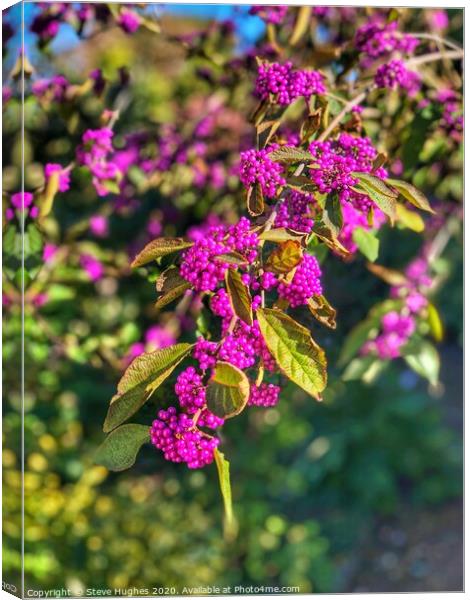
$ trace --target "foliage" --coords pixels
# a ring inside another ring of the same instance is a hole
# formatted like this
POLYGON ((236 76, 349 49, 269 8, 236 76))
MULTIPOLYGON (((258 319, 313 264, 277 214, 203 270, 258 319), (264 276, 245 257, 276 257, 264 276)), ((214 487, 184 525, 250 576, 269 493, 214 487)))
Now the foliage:
MULTIPOLYGON (((302 592, 345 589, 338 566, 341 553, 351 551, 375 514, 390 514, 402 502, 437 502, 459 493, 459 441, 442 423, 441 410, 414 377, 410 368, 439 390, 439 354, 434 344, 453 343, 461 333, 461 146, 460 71, 461 11, 439 11, 449 21, 442 32, 433 26, 438 10, 283 7, 255 8, 238 21, 206 23, 173 17, 164 6, 157 19, 153 7, 52 4, 31 9, 23 65, 18 57, 17 39, 6 40, 4 99, 4 313, 6 484, 18 490, 20 445, 21 286, 25 283, 26 572, 29 586, 83 587, 236 584, 300 585, 302 592), (215 468, 189 471, 164 459, 150 424, 177 403, 192 423, 184 452, 164 451, 178 461, 201 454, 206 440, 214 440, 215 468), (406 70, 384 90, 375 74, 391 57, 372 53, 366 39, 391 38, 406 70), (21 194, 21 66, 25 69, 25 189, 21 194), (265 33, 255 42, 241 48, 238 37, 247 23, 265 21, 265 33), (58 52, 62 31, 75 31, 73 52, 58 52), (225 541, 221 535, 221 507, 217 497, 219 476, 226 514, 225 541), (422 75, 420 89, 408 71, 422 75), (429 38, 404 33, 432 31, 429 38)), ((13 495, 7 496, 6 569, 17 573, 20 508, 13 495)), ((4 38, 19 25, 14 8, 4 15, 4 38)))

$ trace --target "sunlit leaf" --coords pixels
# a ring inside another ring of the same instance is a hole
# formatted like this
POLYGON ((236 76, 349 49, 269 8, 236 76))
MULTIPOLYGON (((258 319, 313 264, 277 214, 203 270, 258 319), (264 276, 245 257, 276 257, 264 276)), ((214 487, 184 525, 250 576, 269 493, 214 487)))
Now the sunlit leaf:
POLYGON ((395 179, 387 178, 389 179, 384 180, 413 205, 423 210, 434 214, 436 212, 431 207, 425 195, 413 185, 407 182, 395 179))
POLYGON ((194 243, 186 241, 182 238, 158 238, 147 244, 143 250, 136 256, 131 264, 132 267, 138 267, 155 260, 163 256, 191 247, 194 243))
POLYGON ((267 269, 276 273, 281 274, 289 273, 293 269, 302 261, 303 251, 300 242, 293 240, 288 240, 285 242, 281 242, 273 251, 269 256, 266 262, 267 269))
POLYGON ((310 298, 308 303, 308 307, 310 311, 317 320, 328 327, 332 329, 336 329, 336 311, 329 303, 323 295, 319 296, 314 296, 310 298))
POLYGON ((396 286, 403 285, 407 283, 407 279, 405 275, 400 272, 396 270, 390 269, 381 265, 376 264, 372 263, 368 263, 367 266, 368 270, 381 279, 387 283, 392 286, 396 286))
POLYGON ((311 16, 312 6, 302 6, 298 8, 298 10, 295 25, 288 43, 292 46, 295 46, 301 39, 308 29, 311 22, 311 16))
POLYGON ((250 216, 258 216, 264 213, 264 197, 261 186, 258 182, 252 186, 248 189, 247 194, 247 209, 250 216))
POLYGON ((230 463, 225 458, 224 454, 222 453, 216 448, 214 451, 214 457, 218 473, 219 483, 224 505, 225 521, 225 532, 226 538, 232 539, 236 534, 236 524, 234 519, 232 501, 232 497, 230 477, 230 463))
POLYGON ((180 276, 178 267, 171 267, 165 270, 158 278, 156 282, 156 290, 162 294, 155 303, 155 307, 159 309, 165 306, 180 296, 191 287, 190 283, 180 276))
POLYGON ((321 399, 321 393, 326 386, 327 378, 325 353, 313 340, 309 331, 303 326, 281 311, 266 308, 257 310, 257 317, 262 335, 268 348, 280 369, 288 378, 316 399, 321 399))
POLYGON ((242 281, 240 273, 233 269, 228 269, 226 272, 226 287, 232 309, 233 309, 234 314, 250 326, 253 324, 252 301, 249 289, 242 281))
POLYGON ((310 152, 303 150, 304 149, 288 146, 281 146, 269 154, 269 158, 273 161, 278 162, 299 162, 303 161, 306 162, 310 162, 313 158, 310 152))
POLYGON ((357 227, 353 233, 353 240, 362 254, 370 261, 373 262, 377 259, 379 252, 379 240, 369 231, 359 227, 357 227))
POLYGON ((414 339, 404 346, 402 350, 404 359, 410 368, 414 370, 418 374, 426 379, 433 385, 437 385, 439 376, 440 364, 440 357, 435 347, 429 341, 422 339, 414 339))
POLYGON ((427 319, 430 327, 431 333, 437 342, 441 342, 443 338, 444 334, 444 328, 438 311, 434 304, 428 302, 427 311, 427 319))

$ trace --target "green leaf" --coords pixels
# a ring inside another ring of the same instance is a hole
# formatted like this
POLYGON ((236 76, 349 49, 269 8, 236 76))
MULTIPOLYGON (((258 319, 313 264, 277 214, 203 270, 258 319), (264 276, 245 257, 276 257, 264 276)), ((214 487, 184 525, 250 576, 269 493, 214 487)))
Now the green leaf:
POLYGON ((136 457, 142 445, 150 441, 149 427, 145 425, 133 424, 126 424, 116 429, 111 433, 107 437, 97 451, 95 458, 96 463, 104 466, 112 471, 121 471, 130 467, 135 463, 136 457))
POLYGON ((429 302, 427 307, 428 315, 428 321, 432 335, 437 342, 441 342, 443 338, 444 334, 444 328, 438 311, 434 304, 429 302))
POLYGON ((263 214, 265 205, 264 198, 261 186, 258 182, 252 186, 248 189, 247 196, 247 209, 250 216, 258 216, 263 214))
POLYGON ((240 273, 233 269, 228 269, 226 272, 226 287, 232 309, 236 316, 252 327, 253 324, 252 301, 249 289, 242 281, 240 273))
POLYGON ((342 378, 345 381, 350 381, 363 379, 363 377, 367 374, 369 370, 373 368, 375 363, 378 362, 380 363, 376 356, 369 355, 354 358, 348 364, 343 373, 342 378))
POLYGON ((379 241, 371 232, 359 227, 354 230, 353 235, 353 239, 356 244, 361 252, 369 261, 373 262, 377 259, 379 252, 379 241))
POLYGON ((104 432, 109 432, 121 424, 137 411, 146 401, 159 385, 169 377, 177 365, 188 355, 192 348, 192 344, 182 343, 139 356, 132 361, 118 384, 117 394, 111 401, 103 428, 104 432))
POLYGON ((369 338, 371 331, 377 327, 379 323, 379 319, 368 318, 355 326, 348 334, 342 347, 338 361, 338 366, 343 366, 350 361, 369 338))
POLYGON ((327 247, 335 252, 344 258, 349 257, 351 254, 339 241, 330 229, 320 220, 316 220, 312 229, 312 231, 327 247))
POLYGON ((243 371, 226 362, 219 361, 216 365, 212 376, 208 384, 206 392, 206 399, 209 410, 217 416, 221 418, 230 418, 240 413, 245 407, 248 401, 250 390, 250 385, 247 377, 243 371))
POLYGON ((390 219, 392 223, 394 222, 396 213, 396 200, 398 193, 387 186, 382 179, 372 175, 359 172, 353 172, 351 175, 360 181, 354 189, 360 193, 365 193, 390 219))
POLYGON ((394 188, 408 201, 415 206, 425 211, 435 214, 435 211, 431 207, 425 195, 413 185, 407 182, 395 179, 389 179, 384 180, 394 188))
POLYGON ((236 524, 234 519, 232 501, 232 497, 230 477, 230 463, 225 458, 223 453, 222 453, 216 448, 214 451, 214 457, 218 473, 219 483, 224 505, 225 521, 225 534, 227 538, 233 538, 236 534, 236 524))
POLYGON ((155 260, 163 256, 191 247, 194 244, 181 238, 158 238, 147 244, 141 252, 136 256, 131 264, 131 267, 138 267, 155 260))
POLYGON ((414 339, 404 346, 402 351, 404 359, 407 363, 415 372, 429 381, 433 386, 437 385, 439 376, 440 364, 440 357, 435 347, 429 341, 422 339, 414 339))
POLYGON ((271 160, 277 162, 300 162, 302 161, 309 162, 313 160, 313 157, 311 153, 302 149, 288 146, 282 146, 275 150, 268 155, 271 160))
POLYGON ((156 286, 157 291, 162 293, 155 304, 155 308, 159 309, 165 306, 180 296, 186 291, 191 288, 191 284, 180 276, 178 267, 170 267, 163 272, 157 279, 156 286))
POLYGON ((304 239, 307 234, 284 228, 276 228, 261 232, 259 235, 260 240, 268 241, 278 243, 284 242, 289 240, 300 241, 304 239))
POLYGON ((397 220, 402 226, 407 228, 420 234, 425 228, 425 224, 421 216, 416 212, 408 210, 403 204, 398 203, 396 207, 396 214, 397 220))
POLYGON ((326 199, 322 216, 322 220, 325 225, 333 234, 336 238, 338 236, 343 226, 343 218, 340 200, 337 195, 329 195, 326 199))
POLYGON ((314 342, 309 331, 286 314, 276 310, 264 308, 257 311, 257 317, 262 335, 267 346, 280 369, 288 378, 316 399, 321 399, 320 393, 324 390, 327 381, 326 362, 324 351, 314 342))

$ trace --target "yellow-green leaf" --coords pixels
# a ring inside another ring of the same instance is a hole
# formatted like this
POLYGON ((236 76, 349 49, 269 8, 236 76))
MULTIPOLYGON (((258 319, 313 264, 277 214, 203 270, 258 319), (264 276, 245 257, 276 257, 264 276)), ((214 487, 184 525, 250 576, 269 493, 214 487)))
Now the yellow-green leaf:
POLYGON ((413 185, 407 182, 400 180, 388 178, 389 179, 384 180, 413 205, 423 210, 434 214, 436 212, 431 207, 425 195, 413 185))
POLYGON ((226 287, 232 309, 235 314, 242 320, 250 326, 253 324, 252 301, 249 289, 242 281, 240 273, 233 269, 228 269, 226 272, 226 287))
POLYGON ((207 387, 206 394, 207 405, 210 411, 221 418, 230 418, 240 413, 245 407, 249 397, 250 387, 248 379, 244 372, 227 362, 218 361, 207 387))
POLYGON ((225 537, 232 540, 236 534, 236 524, 233 513, 232 498, 230 475, 230 466, 229 461, 226 460, 224 454, 222 453, 216 448, 214 451, 214 457, 218 473, 220 488, 223 500, 225 517, 225 537))
POLYGON ((178 267, 170 267, 161 274, 157 280, 156 285, 157 292, 162 294, 155 303, 155 307, 159 309, 165 306, 180 296, 191 287, 190 283, 180 276, 178 267))
POLYGON ((289 40, 289 45, 294 46, 297 44, 308 29, 310 23, 312 7, 310 6, 302 6, 299 7, 295 24, 293 31, 289 40))
POLYGON ((353 241, 357 244, 358 248, 361 252, 369 261, 373 262, 377 259, 379 252, 379 241, 371 232, 360 227, 357 227, 353 233, 353 241))
POLYGON ((314 342, 309 331, 303 326, 284 313, 276 310, 264 308, 257 311, 257 317, 262 335, 267 346, 280 369, 288 378, 316 399, 321 399, 321 393, 326 386, 327 378, 325 352, 314 342))
POLYGON ((49 214, 52 209, 53 203, 56 195, 59 190, 59 180, 60 172, 56 171, 51 173, 47 180, 46 186, 43 192, 39 197, 38 203, 39 205, 39 220, 41 221, 49 214))
POLYGON ((444 334, 444 328, 438 311, 434 304, 429 302, 427 307, 428 315, 428 321, 432 335, 437 342, 441 342, 443 338, 444 334))
POLYGON ((136 256, 131 264, 131 267, 138 267, 166 255, 191 247, 194 243, 186 241, 182 238, 158 238, 147 244, 141 252, 136 256))
POLYGON ((425 228, 425 224, 420 214, 417 213, 408 209, 402 204, 398 203, 396 207, 396 216, 398 223, 407 228, 418 233, 422 232, 425 228))
POLYGON ((125 424, 110 433, 98 449, 95 458, 95 462, 113 471, 122 471, 132 466, 135 462, 137 454, 144 443, 148 443, 150 439, 149 427, 147 425, 131 424, 125 424))
POLYGON ((278 274, 283 274, 288 273, 298 265, 302 261, 303 251, 301 245, 298 241, 292 240, 288 240, 285 242, 281 242, 268 257, 266 264, 267 269, 278 274))
POLYGON ((269 154, 269 158, 273 161, 278 162, 300 162, 302 161, 309 162, 313 160, 313 157, 311 153, 307 151, 302 149, 289 146, 281 146, 281 147, 273 151, 269 154))

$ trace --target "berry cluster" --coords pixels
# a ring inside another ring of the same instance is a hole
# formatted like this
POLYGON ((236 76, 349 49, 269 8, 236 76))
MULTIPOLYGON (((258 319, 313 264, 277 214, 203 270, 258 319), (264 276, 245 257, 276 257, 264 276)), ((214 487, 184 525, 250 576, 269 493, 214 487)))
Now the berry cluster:
POLYGON ((160 410, 157 418, 153 422, 150 432, 152 444, 163 452, 166 460, 178 463, 185 462, 192 469, 200 468, 213 462, 214 452, 220 441, 217 437, 209 436, 198 429, 191 418, 185 413, 177 414, 176 407, 169 407, 168 410, 160 410))
POLYGON ((195 290, 203 292, 213 291, 224 278, 227 270, 230 266, 228 262, 218 257, 235 251, 243 256, 249 264, 257 255, 258 238, 256 234, 250 231, 250 224, 247 218, 242 218, 237 224, 227 228, 223 226, 215 226, 208 228, 206 236, 200 239, 184 253, 180 271, 181 276, 191 283, 195 290))
POLYGON ((416 330, 418 317, 423 309, 427 307, 428 301, 424 294, 428 291, 432 284, 432 279, 429 274, 429 265, 427 259, 418 256, 405 270, 406 281, 402 284, 391 288, 390 296, 395 299, 403 299, 404 303, 400 312, 393 310, 384 315, 381 320, 381 331, 376 338, 365 343, 361 351, 362 355, 375 354, 383 360, 398 358, 401 354, 401 350, 416 330))
POLYGON ((280 164, 273 161, 269 158, 269 153, 272 149, 257 150, 251 149, 241 153, 241 160, 239 174, 241 181, 246 188, 249 188, 256 183, 260 184, 263 193, 266 198, 275 198, 279 186, 285 185, 286 181, 281 175, 283 168, 280 164))
POLYGON ((295 307, 307 304, 309 299, 316 295, 322 295, 321 274, 321 270, 316 257, 305 253, 301 262, 297 267, 294 275, 291 281, 280 281, 278 288, 279 297, 286 299, 292 307, 295 307))
POLYGON ((295 70, 291 61, 283 64, 277 63, 261 63, 258 68, 258 74, 255 86, 255 95, 264 101, 273 96, 279 105, 288 105, 298 98, 303 97, 307 99, 314 95, 320 95, 326 93, 323 75, 317 71, 313 70, 295 70))
POLYGON ((111 182, 117 185, 122 178, 122 174, 117 164, 109 159, 109 154, 113 152, 112 140, 113 138, 113 130, 107 127, 95 130, 88 130, 83 134, 82 139, 83 144, 77 150, 77 159, 79 163, 88 167, 92 175, 93 184, 99 196, 106 196, 109 192, 109 183, 111 182))
POLYGON ((378 87, 392 89, 400 87, 406 91, 411 95, 415 95, 419 90, 421 83, 420 78, 418 74, 406 68, 405 63, 401 60, 392 60, 391 62, 381 65, 377 70, 374 80, 378 87))
POLYGON ((375 15, 370 21, 358 28, 355 38, 355 45, 357 50, 365 55, 361 58, 361 66, 368 67, 378 59, 389 56, 393 53, 412 54, 418 45, 420 40, 409 34, 403 34, 398 31, 398 21, 393 21, 387 22, 380 16, 375 15))
POLYGON ((10 200, 10 206, 7 207, 5 211, 5 216, 8 221, 15 219, 15 211, 23 212, 25 216, 28 216, 33 219, 37 218, 39 214, 39 209, 34 203, 34 197, 32 193, 28 192, 18 192, 11 195, 10 200))
POLYGON ((250 385, 250 394, 248 402, 249 405, 267 407, 275 406, 278 402, 281 388, 278 385, 263 383, 259 386, 253 383, 250 385))

